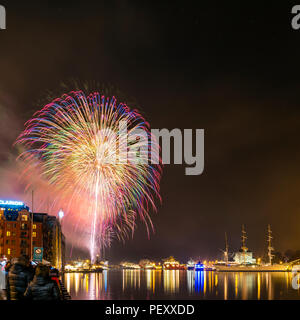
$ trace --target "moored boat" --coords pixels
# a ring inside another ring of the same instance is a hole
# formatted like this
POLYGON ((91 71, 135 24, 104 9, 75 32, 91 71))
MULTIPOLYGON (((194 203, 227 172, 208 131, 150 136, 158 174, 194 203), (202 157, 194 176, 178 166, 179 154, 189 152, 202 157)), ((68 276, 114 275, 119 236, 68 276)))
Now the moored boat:
POLYGON ((168 257, 170 258, 164 260, 163 267, 164 270, 179 270, 183 268, 183 266, 171 256, 172 257, 168 257))
POLYGON ((199 262, 195 264, 195 271, 204 271, 205 269, 205 265, 199 261, 197 261, 199 262))
POLYGON ((191 258, 187 263, 187 270, 194 270, 195 268, 195 263, 191 258))

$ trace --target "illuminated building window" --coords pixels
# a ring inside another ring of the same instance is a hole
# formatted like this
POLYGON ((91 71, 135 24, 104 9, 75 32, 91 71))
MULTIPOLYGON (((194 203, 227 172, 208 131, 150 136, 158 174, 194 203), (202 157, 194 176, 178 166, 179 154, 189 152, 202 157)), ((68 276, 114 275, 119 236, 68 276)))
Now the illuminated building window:
POLYGON ((7 231, 6 235, 8 238, 11 234, 10 231, 7 231))
POLYGON ((36 229, 36 224, 33 224, 33 229, 36 229))
POLYGON ((7 254, 10 255, 11 253, 11 249, 9 247, 7 250, 7 254))
POLYGON ((27 215, 22 215, 22 221, 27 221, 28 219, 27 215))
POLYGON ((34 237, 36 237, 36 232, 33 232, 32 235, 34 237))
POLYGON ((26 230, 27 228, 27 224, 23 223, 22 222, 21 228, 22 230, 26 230))

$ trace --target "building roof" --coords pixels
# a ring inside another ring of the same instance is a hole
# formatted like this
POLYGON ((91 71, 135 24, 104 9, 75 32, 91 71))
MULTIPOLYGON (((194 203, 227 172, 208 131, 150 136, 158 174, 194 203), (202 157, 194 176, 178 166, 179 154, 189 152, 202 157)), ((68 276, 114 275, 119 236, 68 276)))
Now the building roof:
POLYGON ((36 222, 40 222, 42 223, 47 215, 46 213, 33 213, 33 221, 36 222))

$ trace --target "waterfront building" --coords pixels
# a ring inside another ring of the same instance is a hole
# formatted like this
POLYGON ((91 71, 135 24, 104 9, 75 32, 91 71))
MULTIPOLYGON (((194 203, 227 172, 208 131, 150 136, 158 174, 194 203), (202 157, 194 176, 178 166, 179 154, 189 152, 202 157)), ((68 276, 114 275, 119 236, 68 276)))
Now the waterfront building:
POLYGON ((243 249, 240 249, 240 251, 235 253, 234 258, 233 258, 235 263, 240 264, 255 264, 257 259, 253 258, 253 253, 247 249, 245 252, 243 249))
POLYGON ((146 258, 143 259, 139 261, 139 265, 141 268, 145 268, 146 266, 150 266, 151 264, 151 260, 146 258))
POLYGON ((4 256, 10 259, 23 255, 31 257, 32 251, 34 247, 42 247, 43 243, 43 227, 42 223, 36 220, 34 216, 29 210, 29 209, 23 202, 17 201, 12 201, 0 200, 0 257, 4 256))
POLYGON ((49 262, 59 270, 63 270, 65 265, 65 237, 62 232, 60 220, 56 217, 47 215, 44 224, 44 240, 45 248, 44 246, 45 255, 45 259, 49 261, 49 262))
POLYGON ((184 268, 184 266, 180 264, 180 262, 176 260, 175 259, 173 256, 170 256, 169 258, 162 260, 164 261, 163 265, 163 269, 167 270, 178 269, 184 268))
POLYGON ((139 269, 141 268, 140 265, 130 262, 123 262, 120 264, 122 268, 127 269, 139 269))
POLYGON ((26 255, 32 259, 33 251, 34 247, 39 247, 43 248, 43 259, 49 262, 53 266, 60 270, 64 268, 65 260, 65 238, 62 232, 60 222, 55 216, 51 216, 45 213, 34 213, 30 212, 29 207, 22 202, 18 201, 14 201, 0 200, 0 257, 5 257, 9 259, 15 258, 21 255, 26 255))
POLYGON ((161 270, 162 268, 162 266, 160 262, 158 263, 154 261, 147 259, 143 259, 139 261, 139 264, 140 268, 146 269, 161 270))

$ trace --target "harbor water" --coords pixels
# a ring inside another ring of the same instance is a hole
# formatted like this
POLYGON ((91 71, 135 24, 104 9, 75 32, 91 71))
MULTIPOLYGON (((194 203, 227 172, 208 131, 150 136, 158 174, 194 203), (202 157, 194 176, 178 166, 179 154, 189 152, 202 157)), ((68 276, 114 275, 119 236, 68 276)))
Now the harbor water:
POLYGON ((293 288, 292 281, 295 276, 292 272, 226 272, 204 271, 166 270, 107 270, 100 273, 66 273, 63 277, 65 286, 73 300, 106 300, 108 299, 117 300, 172 299, 199 299, 244 300, 266 300, 287 299, 300 300, 300 289, 293 288))

